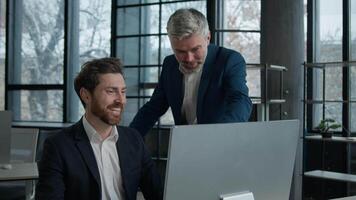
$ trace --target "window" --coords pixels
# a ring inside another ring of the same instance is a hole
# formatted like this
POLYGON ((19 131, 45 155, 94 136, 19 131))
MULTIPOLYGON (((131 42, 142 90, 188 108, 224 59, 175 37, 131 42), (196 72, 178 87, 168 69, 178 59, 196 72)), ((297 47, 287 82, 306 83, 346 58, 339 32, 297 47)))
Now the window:
MULTIPOLYGON (((260 63, 260 40, 261 6, 261 0, 252 0, 248 1, 244 0, 226 0, 224 1, 219 1, 218 6, 217 24, 215 32, 216 42, 218 45, 233 49, 241 53, 245 59, 247 63, 252 63, 256 64, 260 63)), ((253 98, 261 98, 261 69, 255 67, 249 68, 247 65, 247 85, 249 89, 249 95, 253 98)))
MULTIPOLYGON (((211 1, 150 1, 150 3, 143 3, 144 1, 123 1, 118 0, 116 10, 116 50, 115 55, 123 59, 125 66, 126 83, 128 88, 128 101, 123 119, 123 124, 128 125, 132 120, 139 108, 147 102, 152 94, 160 74, 160 68, 164 58, 173 53, 171 49, 168 37, 166 31, 166 25, 169 17, 173 12, 179 8, 187 8, 192 7, 199 10, 208 17, 213 14, 207 12, 207 6, 213 6, 217 12, 213 17, 212 21, 217 21, 217 23, 210 26, 211 31, 215 38, 212 42, 238 51, 244 56, 247 62, 252 63, 260 63, 260 21, 261 5, 260 0, 245 1, 245 0, 218 1, 217 5, 207 5, 214 3, 211 1), (131 52, 140 52, 138 55, 131 52)), ((260 79, 260 70, 255 68, 248 71, 247 78, 251 96, 261 96, 260 87, 260 83, 252 80, 260 79)), ((159 125, 170 125, 174 124, 172 115, 169 110, 159 121, 159 125)))
POLYGON ((54 0, 46 1, 29 0, 23 1, 19 4, 14 4, 14 19, 13 32, 14 44, 12 58, 9 62, 8 74, 9 80, 9 90, 8 95, 9 109, 13 111, 13 119, 16 121, 62 121, 63 111, 63 96, 62 87, 63 83, 64 29, 64 1, 58 1, 54 0))
POLYGON ((70 100, 71 105, 68 110, 70 112, 68 121, 77 121, 84 114, 84 108, 81 104, 79 98, 73 89, 74 76, 80 71, 80 67, 87 61, 96 58, 108 57, 111 56, 111 42, 110 44, 111 36, 111 0, 79 0, 79 10, 75 11, 79 14, 79 30, 73 30, 73 33, 79 37, 79 43, 73 49, 78 52, 75 52, 72 58, 75 64, 71 66, 68 70, 73 70, 69 73, 71 77, 69 81, 69 87, 68 92, 72 92, 70 100), (79 56, 75 54, 79 53, 79 56))
MULTIPOLYGON (((342 61, 342 34, 343 32, 342 1, 336 1, 328 0, 324 1, 315 1, 315 33, 314 44, 315 54, 313 58, 315 62, 338 62, 342 61)), ((343 67, 327 67, 324 74, 321 70, 314 70, 313 77, 314 92, 313 93, 314 99, 321 100, 324 93, 323 89, 323 78, 325 78, 325 100, 327 101, 324 106, 318 105, 314 105, 313 114, 313 126, 317 126, 322 118, 334 118, 338 123, 342 123, 342 87, 343 67)))
POLYGON ((260 32, 261 4, 260 0, 253 0, 249 1, 243 0, 228 0, 224 1, 219 1, 219 10, 218 21, 216 31, 217 43, 222 46, 233 49, 240 52, 244 57, 247 63, 260 63, 260 32))
MULTIPOLYGON (((355 60, 356 50, 355 46, 356 36, 355 22, 356 18, 356 5, 354 0, 342 0, 338 1, 330 0, 308 0, 308 41, 307 62, 314 63, 314 67, 307 70, 307 99, 309 100, 306 109, 307 113, 306 117, 307 131, 310 131, 317 126, 322 119, 331 118, 336 120, 336 122, 343 125, 334 132, 343 136, 355 136, 356 126, 354 122, 356 117, 356 67, 355 60)), ((337 146, 334 142, 329 144, 325 145, 325 155, 321 161, 315 156, 309 154, 311 158, 316 158, 312 162, 305 164, 314 169, 319 163, 325 170, 343 172, 354 174, 356 169, 355 165, 354 144, 337 146)), ((340 189, 334 189, 332 194, 337 196, 341 193, 346 193, 353 196, 356 193, 355 184, 347 184, 347 187, 341 183, 336 183, 340 185, 340 189)), ((327 196, 330 184, 326 182, 323 190, 327 196)), ((318 149, 318 145, 312 146, 306 146, 309 152, 313 149, 318 149)), ((339 186, 333 183, 333 189, 339 186)), ((324 150, 324 143, 322 147, 324 150)))
MULTIPOLYGON (((356 61, 356 1, 350 1, 351 7, 350 11, 351 15, 350 23, 351 27, 351 37, 350 52, 350 60, 355 61, 356 61)), ((351 101, 355 101, 356 102, 356 66, 355 66, 350 69, 350 85, 351 91, 350 97, 351 101)), ((350 120, 351 122, 355 122, 356 118, 356 103, 353 103, 352 103, 350 107, 351 111, 350 110, 351 114, 350 120)), ((352 132, 356 132, 356 123, 351 123, 351 130, 352 132)))
POLYGON ((326 0, 316 1, 319 6, 316 9, 316 28, 315 32, 316 36, 315 41, 315 50, 316 48, 315 61, 318 62, 329 62, 342 61, 342 43, 343 19, 342 1, 326 0))
POLYGON ((6 0, 0 0, 0 48, 0 95, 0 110, 4 110, 5 108, 5 57, 6 37, 6 0))
POLYGON ((307 33, 308 27, 308 0, 303 0, 304 14, 303 20, 304 24, 304 46, 305 50, 304 55, 304 60, 307 60, 307 49, 308 43, 307 44, 308 39, 307 41, 308 34, 307 36, 308 31, 307 33))
POLYGON ((18 121, 74 122, 78 120, 84 111, 73 88, 73 81, 82 63, 92 58, 110 56, 111 18, 111 0, 74 1, 56 0, 30 0, 16 2, 10 1, 9 8, 12 14, 9 20, 13 22, 9 28, 10 33, 7 39, 12 45, 8 53, 8 81, 7 85, 8 95, 8 109, 13 111, 13 120, 18 121))
MULTIPOLYGON (((206 1, 195 1, 163 2, 159 3, 159 1, 147 3, 140 3, 137 1, 122 1, 118 0, 116 10, 116 52, 116 56, 122 59, 125 66, 125 73, 127 89, 127 103, 124 115, 122 119, 122 124, 127 125, 131 122, 138 110, 144 103, 148 101, 153 92, 156 82, 157 84, 161 68, 160 68, 164 58, 173 53, 171 49, 166 30, 166 26, 169 16, 177 9, 185 7, 194 7, 206 15, 206 1)), ((174 124, 172 115, 169 110, 160 120, 159 124, 164 125, 170 125, 174 124)))
MULTIPOLYGON (((313 40, 313 49, 308 49, 308 54, 313 56, 309 58, 308 62, 329 63, 328 66, 333 62, 349 61, 351 59, 345 59, 347 57, 343 48, 348 48, 349 44, 345 44, 345 40, 343 39, 345 32, 342 31, 348 27, 342 27, 345 25, 343 16, 345 12, 343 9, 343 4, 347 1, 319 0, 315 0, 313 12, 314 19, 313 24, 313 32, 313 38, 308 38, 309 40, 313 40)), ((313 81, 313 90, 312 99, 317 100, 322 100, 325 94, 325 104, 321 105, 313 104, 312 116, 313 120, 311 123, 315 128, 322 118, 334 118, 338 123, 342 124, 345 117, 349 114, 343 113, 343 107, 348 105, 343 102, 343 87, 340 87, 346 79, 345 69, 342 67, 336 67, 337 63, 334 68, 333 66, 325 68, 325 73, 320 69, 315 68, 311 74, 313 81), (325 86, 325 92, 323 89, 325 86)), ((351 66, 349 73, 353 70, 351 66)), ((349 130, 350 127, 344 127, 349 130)), ((354 86, 351 90, 356 89, 354 86)), ((337 131, 342 131, 341 128, 337 131)))

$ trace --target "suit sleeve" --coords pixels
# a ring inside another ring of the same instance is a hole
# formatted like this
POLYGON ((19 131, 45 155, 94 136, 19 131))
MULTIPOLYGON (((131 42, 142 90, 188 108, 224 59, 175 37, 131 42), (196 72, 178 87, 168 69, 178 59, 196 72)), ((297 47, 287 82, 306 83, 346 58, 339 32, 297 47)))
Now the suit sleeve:
POLYGON ((248 88, 246 84, 246 65, 245 61, 241 55, 236 52, 232 52, 227 58, 226 69, 224 77, 225 98, 225 105, 227 105, 224 115, 222 115, 219 121, 226 123, 229 122, 244 122, 248 121, 251 113, 252 107, 252 103, 248 95, 248 88))
POLYGON ((138 112, 129 126, 135 129, 144 137, 147 133, 154 125, 161 116, 167 111, 169 106, 166 98, 164 86, 164 80, 166 77, 165 66, 164 64, 163 70, 161 74, 159 82, 154 91, 151 98, 150 99, 144 106, 140 108, 138 112))
POLYGON ((143 141, 141 137, 141 144, 143 152, 142 161, 142 170, 141 174, 140 183, 139 185, 143 194, 145 199, 148 200, 162 200, 163 198, 163 189, 162 182, 155 164, 152 159, 150 154, 143 141))
POLYGON ((44 144, 43 150, 43 154, 38 166, 39 172, 39 179, 36 187, 35 198, 37 200, 55 200, 64 199, 65 184, 63 178, 63 172, 61 160, 58 152, 56 148, 54 143, 48 137, 44 144))

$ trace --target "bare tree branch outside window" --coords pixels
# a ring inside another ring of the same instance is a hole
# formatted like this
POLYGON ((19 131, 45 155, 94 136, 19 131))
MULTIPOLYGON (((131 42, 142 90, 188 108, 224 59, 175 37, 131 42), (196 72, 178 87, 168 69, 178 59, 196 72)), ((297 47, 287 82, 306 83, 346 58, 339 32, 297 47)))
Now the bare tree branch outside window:
MULTIPOLYGON (((64 28, 65 12, 64 10, 65 0, 25 0, 23 4, 21 59, 22 59, 20 73, 15 75, 20 77, 18 84, 64 84, 63 80, 64 74, 64 28)), ((69 67, 74 67, 79 70, 81 64, 89 59, 100 57, 106 57, 110 55, 110 39, 111 1, 107 0, 92 0, 88 1, 80 1, 80 23, 78 24, 80 32, 79 47, 80 62, 75 66, 66 66, 69 67)), ((62 121, 63 117, 63 90, 47 90, 35 91, 31 90, 18 92, 21 100, 21 115, 16 117, 21 120, 30 121, 62 121)), ((68 1, 69 5, 72 2, 68 1)))

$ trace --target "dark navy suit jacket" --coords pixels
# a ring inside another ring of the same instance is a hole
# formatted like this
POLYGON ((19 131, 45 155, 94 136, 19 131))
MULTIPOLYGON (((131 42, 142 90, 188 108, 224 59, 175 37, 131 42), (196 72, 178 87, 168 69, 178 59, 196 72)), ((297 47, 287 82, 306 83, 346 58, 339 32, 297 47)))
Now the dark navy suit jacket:
MULTIPOLYGON (((248 95, 248 88, 246 84, 246 63, 242 56, 236 51, 213 45, 208 45, 208 53, 205 61, 198 91, 197 109, 196 111, 198 124, 219 123, 243 122, 249 119, 252 107, 252 103, 248 95)), ((167 110, 170 106, 174 119, 176 125, 181 125, 186 123, 182 117, 181 110, 184 94, 182 86, 183 75, 179 70, 179 64, 174 55, 169 55, 164 61, 159 82, 150 100, 140 109, 129 126, 136 129, 144 136, 155 123, 167 110)))
MULTIPOLYGON (((46 199, 50 200, 59 199, 70 199, 77 200, 81 199, 90 200, 97 200, 101 199, 101 187, 100 176, 94 154, 89 140, 82 124, 82 119, 79 122, 72 126, 63 130, 54 136, 49 138, 45 141, 42 158, 39 163, 39 180, 36 189, 36 199, 46 199)), ((118 127, 119 138, 117 143, 117 147, 126 200, 135 200, 139 186, 146 199, 155 200, 162 199, 162 190, 160 178, 148 152, 139 133, 133 129, 122 127, 118 127)))

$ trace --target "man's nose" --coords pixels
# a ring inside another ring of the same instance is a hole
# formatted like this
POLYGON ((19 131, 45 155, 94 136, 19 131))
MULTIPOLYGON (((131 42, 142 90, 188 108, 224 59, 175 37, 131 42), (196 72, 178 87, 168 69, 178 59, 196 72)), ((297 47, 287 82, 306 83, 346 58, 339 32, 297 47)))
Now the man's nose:
POLYGON ((185 61, 186 62, 190 62, 194 60, 194 54, 190 52, 187 52, 185 56, 184 62, 185 61))
POLYGON ((124 94, 120 92, 118 92, 115 99, 115 102, 118 102, 123 103, 124 102, 126 98, 125 94, 124 94))

